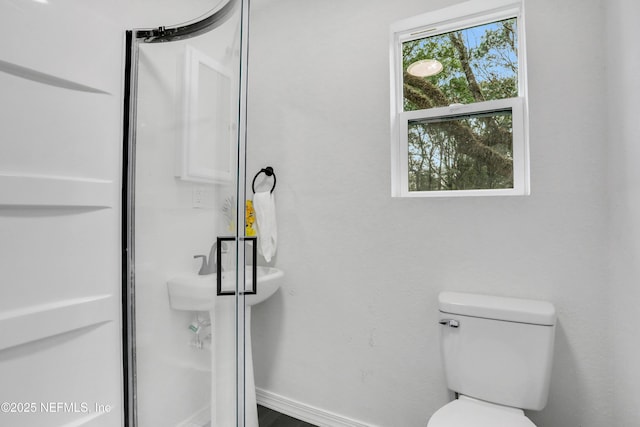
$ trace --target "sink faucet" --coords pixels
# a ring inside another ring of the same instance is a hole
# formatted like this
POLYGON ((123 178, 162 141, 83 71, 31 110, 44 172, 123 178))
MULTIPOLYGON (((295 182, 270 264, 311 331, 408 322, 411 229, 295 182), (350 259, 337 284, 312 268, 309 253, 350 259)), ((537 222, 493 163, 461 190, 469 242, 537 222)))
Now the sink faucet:
MULTIPOLYGON (((194 255, 194 259, 202 258, 202 262, 198 275, 206 275, 216 273, 217 261, 216 257, 217 245, 215 242, 211 247, 208 259, 205 255, 194 255)), ((222 254, 226 254, 228 252, 226 243, 222 241, 222 254)), ((224 271, 224 263, 221 267, 221 271, 224 271)))

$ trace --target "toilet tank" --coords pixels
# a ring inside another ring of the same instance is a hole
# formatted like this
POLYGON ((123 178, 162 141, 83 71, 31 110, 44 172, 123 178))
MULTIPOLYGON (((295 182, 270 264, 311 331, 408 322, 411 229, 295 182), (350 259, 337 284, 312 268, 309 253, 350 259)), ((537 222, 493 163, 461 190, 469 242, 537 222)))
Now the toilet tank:
POLYGON ((494 403, 523 409, 540 410, 546 405, 549 387, 555 332, 556 314, 554 306, 550 302, 453 292, 442 292, 439 296, 439 312, 441 328, 441 350, 446 377, 449 389, 461 394, 494 403))

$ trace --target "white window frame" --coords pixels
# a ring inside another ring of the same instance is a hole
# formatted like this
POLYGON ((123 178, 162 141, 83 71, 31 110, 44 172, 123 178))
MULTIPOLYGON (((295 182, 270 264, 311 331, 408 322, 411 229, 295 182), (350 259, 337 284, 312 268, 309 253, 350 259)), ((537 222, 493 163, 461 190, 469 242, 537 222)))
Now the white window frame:
POLYGON ((417 16, 394 23, 391 27, 390 47, 391 153, 392 197, 454 197, 477 196, 530 195, 529 158, 526 62, 523 0, 472 0, 454 6, 417 16), (517 18, 518 40, 518 97, 462 105, 456 104, 446 107, 409 111, 403 110, 403 96, 402 43, 409 41, 494 22, 511 18, 517 18), (411 120, 450 117, 507 109, 511 110, 513 129, 513 188, 505 189, 452 190, 434 191, 408 191, 408 125, 411 120))

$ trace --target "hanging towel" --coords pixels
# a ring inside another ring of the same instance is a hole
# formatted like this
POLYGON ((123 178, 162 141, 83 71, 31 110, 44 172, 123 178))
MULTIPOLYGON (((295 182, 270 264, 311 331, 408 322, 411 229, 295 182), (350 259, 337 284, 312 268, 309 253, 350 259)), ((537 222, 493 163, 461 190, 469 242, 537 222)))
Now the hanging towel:
POLYGON ((273 194, 268 191, 255 193, 253 197, 253 205, 255 212, 258 237, 258 244, 262 254, 267 262, 270 262, 272 257, 275 255, 277 247, 277 232, 275 202, 273 194))

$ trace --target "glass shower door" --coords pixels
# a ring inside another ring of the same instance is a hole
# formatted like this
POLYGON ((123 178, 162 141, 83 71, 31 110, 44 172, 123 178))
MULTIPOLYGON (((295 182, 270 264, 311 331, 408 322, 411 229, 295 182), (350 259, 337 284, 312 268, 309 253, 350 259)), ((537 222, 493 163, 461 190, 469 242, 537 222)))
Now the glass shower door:
POLYGON ((243 30, 246 26, 246 6, 242 0, 229 0, 203 20, 174 27, 128 32, 128 145, 125 155, 127 175, 125 265, 128 335, 127 343, 128 421, 131 426, 147 427, 176 426, 227 427, 245 425, 244 294, 254 277, 245 265, 253 265, 253 242, 244 239, 245 189, 245 93, 243 30))

